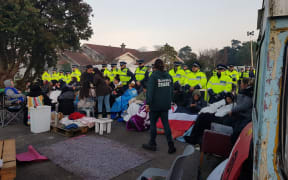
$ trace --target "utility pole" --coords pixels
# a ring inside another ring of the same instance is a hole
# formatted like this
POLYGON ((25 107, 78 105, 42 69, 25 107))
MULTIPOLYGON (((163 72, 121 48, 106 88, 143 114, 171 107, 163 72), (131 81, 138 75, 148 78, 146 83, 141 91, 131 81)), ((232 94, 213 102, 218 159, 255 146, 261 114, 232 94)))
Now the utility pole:
POLYGON ((253 65, 253 42, 252 38, 254 35, 254 31, 249 32, 248 30, 247 34, 248 38, 250 35, 250 41, 251 55, 251 67, 255 67, 253 65))

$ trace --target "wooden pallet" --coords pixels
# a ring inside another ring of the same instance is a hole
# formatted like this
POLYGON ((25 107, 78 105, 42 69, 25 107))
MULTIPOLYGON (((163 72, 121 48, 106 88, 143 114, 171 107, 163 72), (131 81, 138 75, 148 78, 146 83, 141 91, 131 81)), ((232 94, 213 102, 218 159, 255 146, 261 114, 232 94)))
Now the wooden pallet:
POLYGON ((68 130, 58 126, 59 127, 51 127, 52 131, 53 132, 54 132, 61 135, 68 137, 72 137, 78 135, 85 134, 87 133, 89 128, 87 127, 80 127, 76 129, 72 129, 68 130))
POLYGON ((4 160, 3 161, 3 165, 1 169, 0 167, 0 179, 3 180, 14 180, 12 179, 16 178, 16 154, 15 139, 9 139, 7 140, 0 140, 0 159, 4 160))

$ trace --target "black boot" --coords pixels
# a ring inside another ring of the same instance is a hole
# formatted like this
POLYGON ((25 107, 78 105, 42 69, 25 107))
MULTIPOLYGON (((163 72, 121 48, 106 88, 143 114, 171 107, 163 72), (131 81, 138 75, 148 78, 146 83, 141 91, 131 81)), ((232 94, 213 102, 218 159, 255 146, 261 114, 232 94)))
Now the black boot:
POLYGON ((173 142, 169 142, 168 145, 169 146, 168 153, 171 154, 175 153, 176 151, 176 149, 173 142))
POLYGON ((156 149, 156 144, 152 144, 148 143, 150 144, 143 144, 142 147, 143 148, 147 150, 154 151, 156 151, 157 147, 156 149))

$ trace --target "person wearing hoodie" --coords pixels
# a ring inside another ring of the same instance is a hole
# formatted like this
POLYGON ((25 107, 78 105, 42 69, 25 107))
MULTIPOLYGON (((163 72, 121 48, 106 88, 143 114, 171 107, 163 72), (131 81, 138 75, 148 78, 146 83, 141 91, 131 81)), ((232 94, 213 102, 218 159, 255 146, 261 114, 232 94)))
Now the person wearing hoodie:
POLYGON ((146 112, 151 112, 149 113, 150 119, 150 140, 148 144, 143 144, 142 147, 147 150, 156 151, 156 134, 157 136, 156 124, 160 116, 164 127, 165 133, 168 143, 168 153, 171 154, 177 152, 173 142, 171 132, 168 121, 168 111, 171 107, 172 98, 173 94, 173 79, 168 73, 164 71, 164 62, 160 59, 156 59, 154 66, 156 69, 156 71, 152 73, 148 83, 147 93, 146 98, 147 98, 146 107, 146 112))
POLYGON ((184 136, 184 138, 186 142, 194 145, 197 144, 201 144, 202 140, 202 137, 205 129, 210 129, 211 127, 211 123, 214 122, 226 125, 230 125, 231 127, 231 123, 229 121, 229 115, 228 115, 231 110, 234 105, 235 107, 234 101, 234 97, 232 93, 228 93, 225 95, 225 99, 221 100, 206 107, 201 109, 197 118, 194 126, 190 135, 191 136, 184 136))
POLYGON ((253 99, 254 82, 252 81, 248 78, 243 78, 243 80, 241 81, 239 94, 237 96, 237 105, 234 107, 232 109, 229 113, 231 120, 232 123, 233 121, 233 133, 231 137, 231 143, 234 144, 239 136, 242 130, 248 123, 252 121, 252 113, 253 99))
POLYGON ((188 107, 187 107, 189 111, 189 113, 194 114, 198 114, 201 109, 207 106, 207 104, 204 100, 202 96, 201 98, 201 92, 197 89, 195 89, 192 94, 192 97, 190 98, 189 99, 188 107))

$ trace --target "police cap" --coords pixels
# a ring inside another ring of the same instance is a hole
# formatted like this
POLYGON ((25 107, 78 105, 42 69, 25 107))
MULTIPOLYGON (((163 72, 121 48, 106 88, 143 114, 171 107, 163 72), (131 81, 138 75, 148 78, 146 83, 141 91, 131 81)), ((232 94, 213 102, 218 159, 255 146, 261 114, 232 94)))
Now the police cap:
POLYGON ((113 67, 118 66, 116 65, 118 64, 114 63, 110 65, 112 66, 110 67, 113 67))
POLYGON ((199 67, 200 69, 200 64, 198 62, 194 62, 192 65, 192 67, 199 67))
POLYGON ((181 62, 177 61, 175 61, 174 64, 174 66, 180 66, 181 64, 181 62))
POLYGON ((218 64, 216 67, 217 70, 225 69, 224 70, 228 68, 226 66, 222 64, 218 64))
POLYGON ((102 64, 102 67, 107 67, 107 64, 102 64))
POLYGON ((144 63, 144 60, 143 59, 139 59, 138 61, 137 59, 137 63, 142 64, 144 63))
POLYGON ((126 62, 122 61, 120 62, 120 66, 128 64, 126 62))

